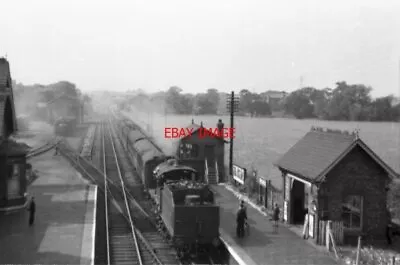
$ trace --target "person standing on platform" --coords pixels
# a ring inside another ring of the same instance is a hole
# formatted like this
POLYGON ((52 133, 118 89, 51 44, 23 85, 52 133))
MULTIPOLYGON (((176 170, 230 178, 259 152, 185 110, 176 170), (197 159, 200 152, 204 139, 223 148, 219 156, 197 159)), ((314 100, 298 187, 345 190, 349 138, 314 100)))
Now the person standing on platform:
POLYGON ((275 227, 277 230, 279 218, 280 212, 280 210, 278 205, 276 202, 275 207, 273 213, 274 228, 275 227))
POLYGON ((237 235, 239 238, 244 236, 244 226, 247 219, 247 216, 245 208, 244 207, 244 203, 243 205, 241 202, 240 207, 237 213, 237 235))
POLYGON ((32 197, 30 205, 28 210, 29 210, 30 214, 29 212, 29 225, 32 226, 34 222, 35 213, 36 209, 36 205, 34 199, 34 197, 32 197))

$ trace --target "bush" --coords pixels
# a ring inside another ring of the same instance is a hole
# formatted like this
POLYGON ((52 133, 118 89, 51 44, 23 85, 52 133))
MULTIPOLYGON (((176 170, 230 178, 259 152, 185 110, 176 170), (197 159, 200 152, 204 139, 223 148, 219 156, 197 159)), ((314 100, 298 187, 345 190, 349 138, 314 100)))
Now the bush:
MULTIPOLYGON (((360 254, 360 265, 366 265, 370 264, 383 265, 390 264, 390 262, 393 256, 393 254, 385 252, 386 251, 374 249, 373 247, 365 247, 361 249, 360 254)), ((356 257, 357 253, 357 250, 354 250, 351 255, 351 260, 353 261, 349 264, 355 264, 356 257)), ((400 259, 396 258, 396 262, 400 259)))

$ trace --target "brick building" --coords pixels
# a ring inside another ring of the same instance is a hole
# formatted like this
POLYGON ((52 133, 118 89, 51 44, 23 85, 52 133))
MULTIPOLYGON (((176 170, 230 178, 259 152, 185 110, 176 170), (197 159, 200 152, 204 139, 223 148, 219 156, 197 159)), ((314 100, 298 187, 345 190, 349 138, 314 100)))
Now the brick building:
POLYGON ((283 208, 284 221, 292 224, 303 223, 307 212, 309 213, 309 228, 311 237, 316 240, 318 232, 318 224, 320 220, 342 221, 344 228, 344 238, 345 242, 353 241, 358 235, 367 234, 375 239, 384 239, 388 222, 387 207, 387 188, 393 178, 400 176, 395 172, 372 151, 358 136, 357 132, 351 133, 313 128, 281 157, 276 164, 282 173, 284 197, 283 208))
POLYGON ((24 144, 20 144, 10 139, 11 135, 16 132, 17 128, 12 85, 8 60, 0 57, 0 211, 11 210, 21 208, 25 205, 27 197, 26 190, 27 183, 26 176, 26 154, 29 147, 24 144))

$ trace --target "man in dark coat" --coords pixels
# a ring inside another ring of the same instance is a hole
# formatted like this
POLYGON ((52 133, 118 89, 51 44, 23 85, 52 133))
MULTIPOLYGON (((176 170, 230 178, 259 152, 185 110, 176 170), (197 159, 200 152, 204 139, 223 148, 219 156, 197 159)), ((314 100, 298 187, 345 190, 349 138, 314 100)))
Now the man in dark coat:
POLYGON ((34 199, 34 197, 32 197, 32 199, 28 210, 29 210, 30 214, 29 212, 29 225, 32 226, 34 222, 35 213, 36 209, 36 205, 34 199))
POLYGON ((237 213, 237 219, 236 217, 237 225, 237 236, 239 237, 243 237, 244 235, 244 226, 247 219, 247 214, 243 204, 240 204, 240 207, 237 213))

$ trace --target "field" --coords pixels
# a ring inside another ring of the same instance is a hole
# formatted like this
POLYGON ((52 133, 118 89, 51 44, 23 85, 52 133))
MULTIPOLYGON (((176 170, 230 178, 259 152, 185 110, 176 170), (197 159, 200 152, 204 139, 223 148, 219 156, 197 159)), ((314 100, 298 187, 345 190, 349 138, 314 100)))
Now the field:
MULTIPOLYGON (((280 188, 282 184, 279 170, 272 164, 281 156, 310 130, 311 126, 317 126, 336 129, 352 131, 357 128, 360 130, 360 138, 364 141, 387 163, 397 172, 400 172, 400 123, 345 122, 339 122, 312 120, 299 120, 279 118, 261 118, 235 117, 234 164, 245 167, 249 170, 253 168, 258 169, 258 175, 263 176, 270 180, 276 187, 280 188)), ((164 127, 185 127, 191 123, 192 117, 197 125, 202 121, 204 126, 209 128, 211 127, 215 128, 219 118, 221 118, 227 128, 231 125, 229 116, 168 116, 136 112, 124 112, 129 117, 151 131, 154 138, 167 153, 173 153, 172 143, 177 140, 169 139, 164 139, 164 127)), ((228 161, 229 155, 229 143, 226 146, 226 161, 228 161)))

